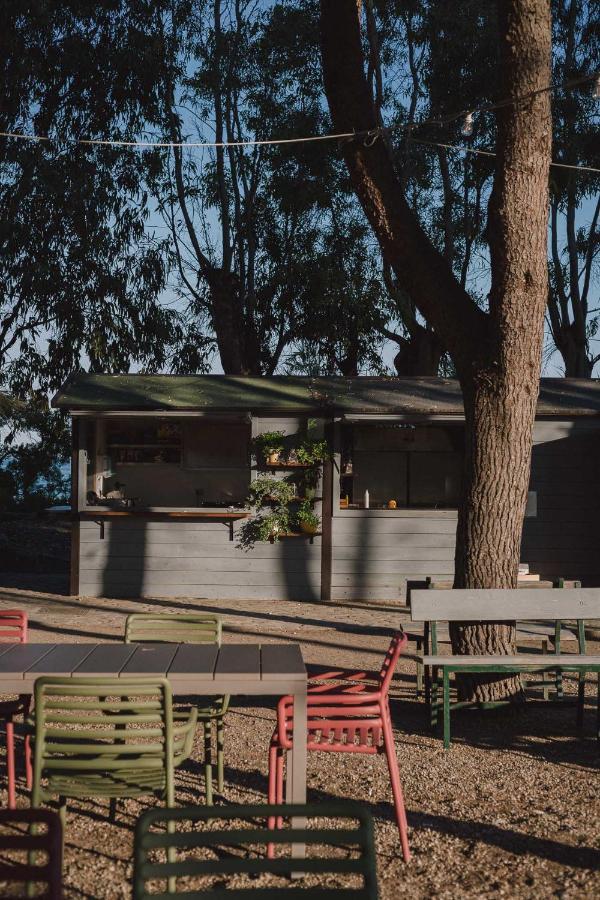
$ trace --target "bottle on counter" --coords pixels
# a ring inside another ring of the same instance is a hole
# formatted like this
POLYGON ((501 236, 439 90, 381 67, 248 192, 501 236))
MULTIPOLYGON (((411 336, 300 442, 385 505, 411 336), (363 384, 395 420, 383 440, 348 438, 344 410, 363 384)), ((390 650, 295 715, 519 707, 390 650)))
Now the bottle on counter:
POLYGON ((369 509, 370 503, 370 498, 368 489, 366 489, 364 493, 364 507, 365 509, 369 509))

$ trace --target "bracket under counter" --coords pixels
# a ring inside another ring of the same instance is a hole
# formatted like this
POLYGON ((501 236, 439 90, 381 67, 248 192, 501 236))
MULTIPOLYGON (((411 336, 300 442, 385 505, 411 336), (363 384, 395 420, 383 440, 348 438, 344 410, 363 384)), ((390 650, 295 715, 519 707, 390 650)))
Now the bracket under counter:
POLYGON ((229 529, 229 541, 234 541, 234 526, 236 521, 250 517, 250 513, 242 511, 217 511, 181 510, 157 511, 139 509, 97 510, 88 509, 75 514, 75 518, 81 521, 95 521, 100 527, 100 540, 105 538, 105 521, 117 518, 138 518, 151 519, 155 521, 165 521, 179 519, 198 521, 214 521, 223 523, 229 529))

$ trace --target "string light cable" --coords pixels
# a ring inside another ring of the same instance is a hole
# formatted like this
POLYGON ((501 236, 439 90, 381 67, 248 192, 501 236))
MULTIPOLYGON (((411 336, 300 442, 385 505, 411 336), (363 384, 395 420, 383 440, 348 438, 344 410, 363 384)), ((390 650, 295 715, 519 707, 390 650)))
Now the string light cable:
MULTIPOLYGON (((473 109, 437 117, 432 117, 416 122, 356 131, 299 137, 270 139, 255 139, 240 141, 201 141, 197 142, 183 141, 138 141, 80 138, 74 140, 74 145, 147 149, 193 149, 285 145, 329 141, 348 141, 362 139, 366 146, 372 146, 381 135, 403 131, 407 132, 412 142, 442 147, 453 150, 491 156, 497 155, 491 151, 418 139, 411 134, 417 129, 429 126, 444 126, 462 119, 461 135, 471 137, 475 117, 481 114, 520 104, 541 94, 561 90, 567 90, 594 81, 592 95, 594 99, 600 99, 600 71, 566 81, 558 85, 547 85, 514 98, 508 98, 494 103, 490 102, 473 109)), ((45 135, 34 135, 0 131, 0 137, 17 140, 54 143, 58 139, 45 135)), ((552 166, 597 173, 600 169, 592 167, 553 162, 552 166)))

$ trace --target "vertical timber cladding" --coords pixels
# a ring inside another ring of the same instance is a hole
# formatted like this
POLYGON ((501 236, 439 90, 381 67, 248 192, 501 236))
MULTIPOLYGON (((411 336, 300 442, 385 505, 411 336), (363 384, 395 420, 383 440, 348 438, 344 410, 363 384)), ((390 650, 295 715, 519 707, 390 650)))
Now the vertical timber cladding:
MULTIPOLYGON (((138 597, 158 596, 221 599, 290 599, 314 601, 320 599, 321 581, 321 537, 284 539, 273 543, 258 543, 248 552, 241 549, 236 538, 241 522, 234 524, 234 540, 230 542, 228 527, 219 522, 175 520, 161 521, 149 517, 106 520, 103 540, 97 522, 87 520, 80 523, 80 593, 87 596, 138 597)), ((306 427, 306 419, 252 418, 252 435, 276 429, 291 434, 306 427)), ((255 478, 259 472, 253 467, 251 477, 255 478)), ((320 502, 315 509, 320 515, 320 502)))
POLYGON ((537 493, 537 516, 526 518, 524 524, 521 559, 545 580, 561 577, 581 580, 584 586, 600 586, 600 546, 598 522, 598 512, 600 508, 600 420, 587 418, 567 420, 538 420, 535 425, 530 490, 537 493))

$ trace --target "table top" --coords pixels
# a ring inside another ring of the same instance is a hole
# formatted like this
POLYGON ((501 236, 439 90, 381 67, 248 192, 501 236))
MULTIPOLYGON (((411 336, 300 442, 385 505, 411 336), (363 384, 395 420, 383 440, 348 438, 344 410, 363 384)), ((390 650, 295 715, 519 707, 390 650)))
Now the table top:
POLYGON ((0 693, 28 693, 39 676, 75 677, 106 677, 149 676, 169 677, 174 693, 208 694, 226 692, 253 695, 273 695, 305 693, 307 675, 299 644, 225 644, 220 647, 215 644, 150 643, 40 643, 12 644, 0 644, 0 693))

